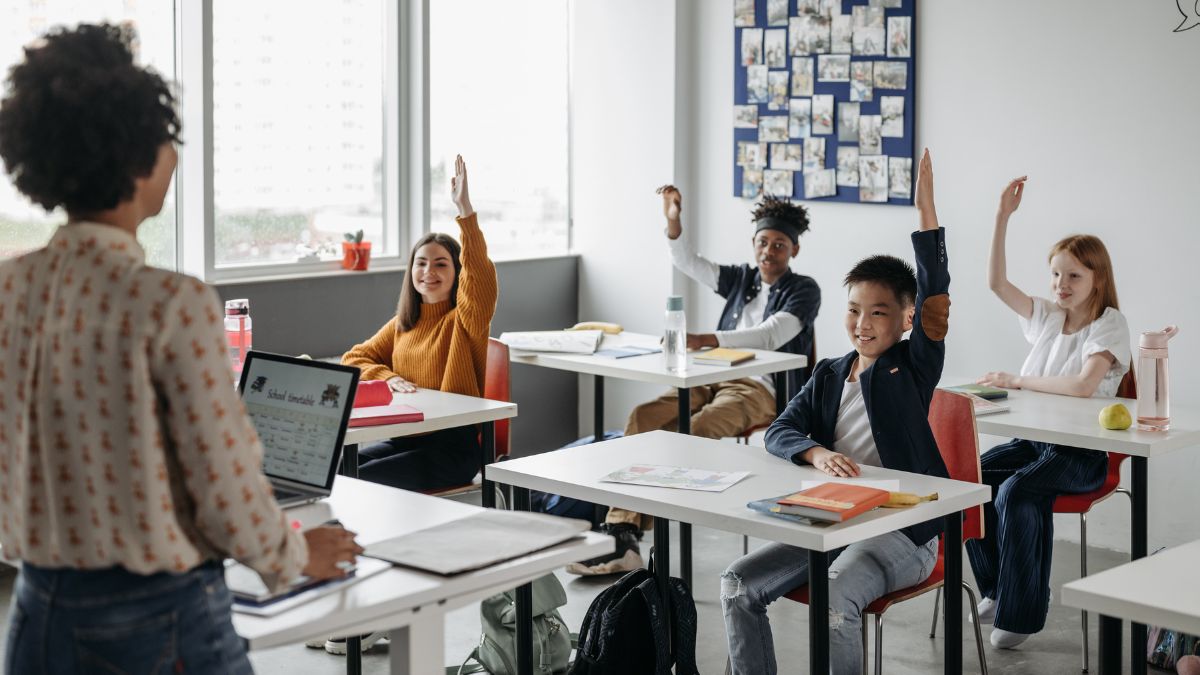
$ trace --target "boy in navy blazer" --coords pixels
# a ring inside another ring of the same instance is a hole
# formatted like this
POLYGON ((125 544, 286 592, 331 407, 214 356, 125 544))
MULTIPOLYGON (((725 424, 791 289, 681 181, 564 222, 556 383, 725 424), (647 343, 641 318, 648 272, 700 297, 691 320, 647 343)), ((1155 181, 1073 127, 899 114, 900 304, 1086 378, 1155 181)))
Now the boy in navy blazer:
MULTIPOLYGON (((916 202, 920 215, 920 230, 912 235, 917 271, 898 258, 881 254, 860 261, 845 278, 848 295, 844 326, 855 350, 840 358, 820 361, 807 384, 766 432, 767 451, 795 464, 810 464, 830 476, 857 477, 860 463, 948 478, 948 474, 927 421, 930 402, 942 372, 949 310, 949 278, 943 230, 938 225, 934 204, 931 160, 927 149, 919 164, 916 202)), ((830 554, 829 581, 831 668, 835 674, 861 672, 861 608, 889 592, 917 584, 929 576, 936 561, 941 522, 940 518, 858 543, 830 554)), ((777 673, 766 607, 777 598, 808 581, 807 554, 803 549, 773 542, 736 561, 722 575, 721 596, 733 673, 777 673)))

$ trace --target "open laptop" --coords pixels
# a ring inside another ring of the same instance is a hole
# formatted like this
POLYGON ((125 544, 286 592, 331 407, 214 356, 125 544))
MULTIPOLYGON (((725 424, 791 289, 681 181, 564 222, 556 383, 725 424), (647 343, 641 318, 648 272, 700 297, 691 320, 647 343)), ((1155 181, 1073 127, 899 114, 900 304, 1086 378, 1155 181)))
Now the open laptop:
POLYGON ((245 361, 239 386, 243 402, 264 448, 263 469, 273 488, 278 502, 285 507, 314 501, 330 495, 341 456, 341 452, 360 372, 358 368, 249 350, 245 361))

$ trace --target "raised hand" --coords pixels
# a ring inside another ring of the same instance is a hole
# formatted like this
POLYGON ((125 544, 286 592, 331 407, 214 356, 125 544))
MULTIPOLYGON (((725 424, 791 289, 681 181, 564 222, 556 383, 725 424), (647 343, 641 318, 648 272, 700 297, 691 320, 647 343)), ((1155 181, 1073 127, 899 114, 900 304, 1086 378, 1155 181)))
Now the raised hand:
POLYGON ((451 197, 459 212, 459 217, 465 217, 474 213, 469 197, 467 182, 467 172, 464 161, 460 155, 457 155, 455 162, 455 174, 451 181, 451 197))
POLYGON ((931 157, 927 147, 923 153, 918 166, 918 171, 915 202, 920 214, 920 230, 935 230, 939 228, 934 201, 933 173, 931 157))
POLYGON ((1028 176, 1022 176, 1009 182, 1001 196, 998 211, 998 217, 1006 219, 1019 208, 1022 199, 1024 186, 1028 176))
POLYGON ((667 184, 660 187, 655 192, 663 197, 663 209, 667 222, 667 233, 670 239, 675 239, 683 232, 680 218, 681 212, 681 193, 675 186, 667 184))

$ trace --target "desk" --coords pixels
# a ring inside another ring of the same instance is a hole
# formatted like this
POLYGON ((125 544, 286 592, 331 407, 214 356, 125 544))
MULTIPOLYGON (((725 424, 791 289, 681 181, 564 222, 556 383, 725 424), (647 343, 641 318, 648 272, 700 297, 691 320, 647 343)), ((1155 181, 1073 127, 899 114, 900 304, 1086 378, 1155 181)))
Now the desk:
MULTIPOLYGON (((348 428, 344 442, 341 474, 351 477, 358 476, 358 446, 394 438, 423 434, 446 429, 483 423, 480 468, 493 462, 495 451, 494 421, 517 417, 517 407, 515 403, 499 401, 429 389, 421 389, 413 393, 393 393, 393 402, 411 405, 423 413, 424 420, 419 422, 348 428)), ((482 491, 483 505, 489 507, 494 506, 495 495, 490 482, 485 480, 482 491)))
MULTIPOLYGON (((1121 674, 1121 620, 1126 619, 1143 624, 1153 624, 1195 635, 1200 633, 1200 587, 1195 582, 1195 571, 1200 564, 1200 541, 1195 541, 1065 584, 1062 590, 1062 604, 1100 614, 1100 674, 1121 674)), ((1145 640, 1141 646, 1133 645, 1132 659, 1139 660, 1145 665, 1145 640)))
POLYGON ((945 570, 946 616, 946 673, 961 672, 961 574, 962 570, 961 511, 990 501, 988 486, 873 467, 862 467, 864 479, 900 479, 900 490, 924 494, 937 491, 940 500, 923 503, 910 509, 875 510, 845 523, 822 527, 806 525, 752 511, 745 506, 749 501, 793 492, 803 479, 824 479, 816 468, 791 465, 759 448, 659 431, 489 465, 486 470, 491 479, 515 486, 515 494, 535 489, 602 503, 610 503, 653 515, 656 519, 654 545, 660 589, 665 591, 669 565, 669 521, 688 522, 801 547, 810 551, 810 673, 828 673, 828 551, 939 517, 946 518, 945 570), (720 471, 751 471, 751 475, 723 492, 715 493, 601 482, 602 476, 634 463, 669 465, 720 471))
MULTIPOLYGON (((665 356, 661 353, 621 358, 577 354, 524 352, 511 350, 510 362, 594 375, 594 440, 603 439, 604 401, 604 377, 615 377, 631 381, 664 385, 677 388, 679 397, 678 432, 690 435, 690 388, 743 378, 772 374, 807 367, 807 356, 767 350, 745 350, 755 352, 755 358, 733 366, 712 366, 693 363, 691 352, 685 373, 673 373, 666 369, 665 356)), ((657 344, 660 337, 626 331, 618 335, 605 335, 601 345, 602 349, 634 344, 642 345, 657 344)), ((681 577, 691 585, 691 548, 690 525, 684 521, 681 525, 681 577)), ((788 400, 786 388, 781 386, 786 378, 776 378, 776 407, 780 413, 788 400)))
MULTIPOLYGON (((390 672, 426 674, 443 671, 443 616, 448 611, 527 582, 563 565, 612 551, 613 538, 590 532, 569 542, 479 570, 449 577, 396 567, 274 617, 259 617, 235 613, 232 621, 239 635, 248 640, 250 649, 264 649, 330 635, 352 635, 391 629, 390 672)), ((315 504, 288 510, 287 515, 309 525, 320 524, 332 514, 357 533, 360 544, 367 544, 464 517, 481 508, 338 475, 331 498, 315 504)))
MULTIPOLYGON (((1101 451, 1131 455, 1130 487, 1132 506, 1131 529, 1131 557, 1135 560, 1146 557, 1148 548, 1148 459, 1200 444, 1200 429, 1192 425, 1200 423, 1200 413, 1172 405, 1172 429, 1165 432, 1139 431, 1135 426, 1123 431, 1106 430, 1098 425, 1098 415, 1101 408, 1120 402, 1136 415, 1136 400, 1114 398, 1081 398, 1021 390, 1010 390, 1005 402, 1011 410, 977 417, 977 426, 980 433, 1025 439, 1101 451)), ((1142 654, 1146 640, 1145 624, 1135 623, 1131 626, 1132 672, 1136 675, 1145 675, 1146 664, 1142 654)), ((943 384, 952 385, 973 382, 973 378, 943 378, 943 384)))

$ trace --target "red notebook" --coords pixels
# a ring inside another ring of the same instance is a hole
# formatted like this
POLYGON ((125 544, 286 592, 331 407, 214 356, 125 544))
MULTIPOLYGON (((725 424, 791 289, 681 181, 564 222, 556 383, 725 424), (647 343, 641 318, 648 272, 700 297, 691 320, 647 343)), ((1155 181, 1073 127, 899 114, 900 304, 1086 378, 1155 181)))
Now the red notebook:
POLYGON ((843 522, 860 514, 887 503, 890 497, 889 491, 868 487, 837 483, 824 483, 815 487, 792 494, 777 500, 780 513, 803 516, 811 519, 835 522, 843 522))
POLYGON ((411 406, 400 403, 393 403, 392 391, 386 381, 359 382, 348 426, 353 427, 375 426, 380 425, 417 422, 423 421, 424 417, 421 411, 411 406))

